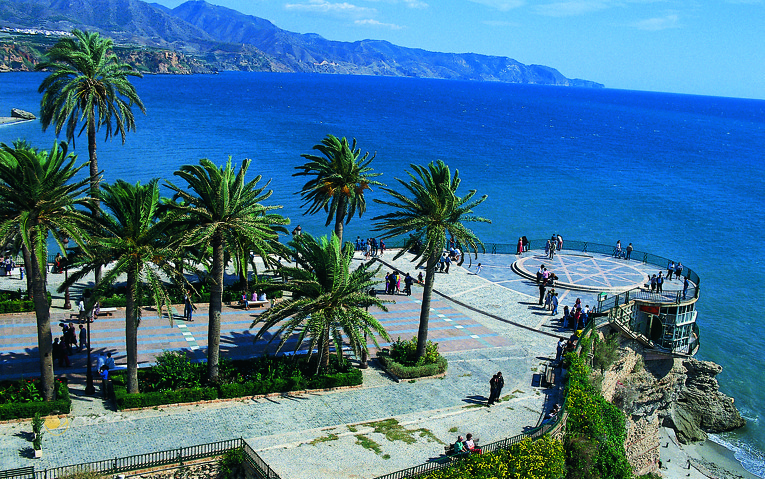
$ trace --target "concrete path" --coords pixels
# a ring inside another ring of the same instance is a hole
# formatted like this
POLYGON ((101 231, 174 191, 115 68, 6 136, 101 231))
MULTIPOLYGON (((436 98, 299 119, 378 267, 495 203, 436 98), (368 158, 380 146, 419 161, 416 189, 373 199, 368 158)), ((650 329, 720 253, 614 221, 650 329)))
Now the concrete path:
MULTIPOLYGON (((453 266, 448 274, 437 274, 432 305, 429 338, 437 343, 451 364, 445 378, 396 383, 373 366, 364 372, 365 380, 362 388, 331 392, 152 409, 135 412, 117 412, 101 401, 82 394, 84 361, 80 355, 69 372, 74 398, 72 414, 60 421, 48 420, 43 460, 29 459, 29 422, 0 425, 0 461, 4 469, 34 464, 38 469, 244 437, 283 478, 369 478, 416 465, 441 455, 444 443, 453 442, 457 434, 474 433, 484 444, 517 434, 537 423, 543 410, 557 400, 556 392, 532 386, 542 365, 555 356, 555 335, 561 333, 559 322, 527 295, 473 274, 470 269, 453 266), (491 408, 484 407, 490 377, 500 369, 505 376, 504 401, 491 408), (393 417, 399 426, 378 422, 393 417), (456 298, 460 304, 444 299, 445 294, 456 298), (472 308, 484 309, 484 315, 472 308)), ((163 349, 183 349, 196 358, 204 358, 207 332, 205 311, 197 311, 194 323, 173 322, 146 313, 139 332, 140 360, 146 365, 163 349), (197 349, 190 346, 189 336, 189 332, 197 349)), ((37 365, 33 315, 0 318, 0 356, 3 360, 2 376, 10 377, 20 372, 34 376, 37 365)), ((254 332, 248 328, 259 312, 227 308, 223 313, 222 354, 231 357, 246 357, 274 346, 252 342, 254 332)), ((416 286, 411 297, 396 295, 383 298, 395 300, 387 312, 374 312, 393 337, 406 339, 416 334, 422 290, 416 286)), ((91 337, 96 351, 114 351, 118 364, 124 363, 124 312, 118 312, 113 318, 96 320, 91 337)), ((389 265, 417 274, 406 256, 389 265)), ((65 313, 60 311, 52 320, 55 326, 65 313)))

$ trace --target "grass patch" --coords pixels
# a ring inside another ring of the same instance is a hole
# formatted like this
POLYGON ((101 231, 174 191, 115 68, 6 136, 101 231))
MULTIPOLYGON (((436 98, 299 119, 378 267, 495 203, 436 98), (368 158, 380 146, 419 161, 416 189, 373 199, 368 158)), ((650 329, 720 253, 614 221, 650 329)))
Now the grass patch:
POLYGON ((418 436, 425 438, 430 442, 437 442, 443 444, 430 430, 424 428, 412 429, 407 429, 400 425, 396 419, 388 419, 364 424, 373 428, 375 433, 383 434, 388 441, 402 441, 408 444, 416 443, 415 433, 420 435, 418 436))
POLYGON ((460 375, 457 377, 472 377, 472 373, 467 373, 465 374, 460 375))
POLYGON ((515 393, 522 394, 523 394, 523 391, 521 390, 517 389, 511 392, 513 393, 510 394, 517 394, 515 393))
POLYGON ((358 430, 359 429, 354 426, 348 425, 347 427, 350 432, 357 432, 358 430))
POLYGON ((356 437, 356 444, 360 445, 364 448, 372 451, 379 455, 382 453, 381 446, 373 440, 366 436, 362 434, 358 434, 353 437, 356 437))
POLYGON ((331 433, 326 436, 319 437, 308 443, 311 445, 315 445, 326 442, 338 440, 339 436, 336 434, 331 433))
POLYGON ((459 432, 457 431, 460 430, 456 427, 453 427, 449 429, 448 432, 453 433, 459 432))
POLYGON ((469 405, 463 406, 463 408, 481 408, 486 407, 485 405, 481 404, 473 404, 469 405))

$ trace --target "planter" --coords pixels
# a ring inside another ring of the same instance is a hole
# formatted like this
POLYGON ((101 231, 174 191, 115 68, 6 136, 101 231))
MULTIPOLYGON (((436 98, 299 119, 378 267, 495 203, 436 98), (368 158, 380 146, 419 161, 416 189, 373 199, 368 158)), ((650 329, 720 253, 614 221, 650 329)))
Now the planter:
POLYGON ((34 457, 37 458, 42 458, 42 449, 34 449, 34 457))

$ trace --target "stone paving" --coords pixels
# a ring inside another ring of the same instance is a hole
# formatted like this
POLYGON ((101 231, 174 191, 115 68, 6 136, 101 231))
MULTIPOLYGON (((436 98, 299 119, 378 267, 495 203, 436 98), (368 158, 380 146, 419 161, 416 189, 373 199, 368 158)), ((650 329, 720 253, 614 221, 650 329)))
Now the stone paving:
MULTIPOLYGON (((244 437, 283 478, 373 477, 422 463, 441 454, 444 443, 453 442, 457 434, 474 433, 484 444, 512 436, 538 423, 542 411, 557 399, 554 392, 533 386, 543 363, 554 357, 556 336, 562 333, 558 319, 536 305, 535 298, 474 273, 474 268, 451 267, 450 274, 437 274, 432 304, 429 335, 449 360, 449 370, 444 378, 397 383, 374 366, 364 372, 364 387, 348 390, 161 408, 132 412, 116 412, 101 400, 83 395, 84 354, 76 355, 73 366, 64 372, 72 381, 73 411, 66 419, 48 421, 43 460, 29 459, 28 422, 0 424, 0 469, 31 465, 41 468, 143 453, 240 437, 244 437), (393 417, 412 432, 414 442, 390 441, 370 423, 393 417), (505 377, 504 402, 492 408, 484 408, 490 375, 501 370, 505 377), (454 297, 459 303, 450 301, 443 296, 454 297)), ((170 321, 147 310, 139 330, 139 362, 149 364, 164 349, 183 349, 194 358, 203 359, 207 343, 206 310, 199 309, 193 322, 170 321)), ((0 318, 1 376, 37 375, 35 320, 30 314, 0 318)), ((275 346, 253 341, 254 333, 249 327, 259 310, 223 309, 221 351, 228 357, 247 357, 275 346)), ((422 288, 416 286, 411 297, 399 295, 381 297, 395 300, 387 312, 373 312, 394 338, 408 339, 417 332, 422 288)), ((118 364, 124 364, 124 310, 111 318, 100 318, 93 324, 92 339, 95 351, 113 351, 118 364)), ((380 278, 389 267, 418 274, 406 256, 394 261, 389 251, 380 278)), ((58 310, 53 316, 54 330, 69 313, 58 310)), ((507 269, 506 280, 513 280, 514 273, 507 269)))

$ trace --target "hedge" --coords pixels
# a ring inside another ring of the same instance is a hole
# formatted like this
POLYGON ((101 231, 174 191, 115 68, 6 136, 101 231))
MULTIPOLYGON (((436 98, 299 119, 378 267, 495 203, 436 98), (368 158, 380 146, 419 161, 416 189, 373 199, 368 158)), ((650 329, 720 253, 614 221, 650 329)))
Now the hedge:
POLYGON ((386 351, 379 351, 376 356, 381 362, 386 370, 397 377, 403 379, 410 379, 423 377, 434 376, 446 372, 448 365, 447 359, 440 354, 436 363, 416 366, 405 366, 393 360, 386 351))
POLYGON ((38 411, 42 417, 53 414, 68 414, 71 409, 71 400, 67 382, 64 380, 57 380, 56 399, 48 402, 40 401, 17 403, 8 403, 0 405, 0 420, 5 420, 34 417, 38 411))
POLYGON ((115 399, 118 409, 137 408, 224 398, 232 398, 279 393, 309 389, 326 389, 336 387, 361 385, 364 379, 360 370, 353 368, 347 372, 331 374, 314 377, 297 376, 288 378, 277 378, 239 383, 220 384, 216 387, 193 388, 174 391, 151 392, 128 394, 125 385, 124 374, 120 373, 112 376, 115 399))
MULTIPOLYGON (((29 299, 24 299, 27 293, 23 293, 20 291, 0 291, 0 314, 24 312, 30 312, 34 311, 34 302, 29 299)), ((48 305, 50 306, 52 302, 52 297, 50 293, 47 293, 48 299, 48 305)))
POLYGON ((113 382, 113 388, 115 399, 118 409, 123 409, 142 408, 170 404, 193 402, 207 400, 213 400, 219 397, 217 389, 212 387, 200 388, 182 389, 174 391, 166 391, 128 394, 125 386, 113 382))

